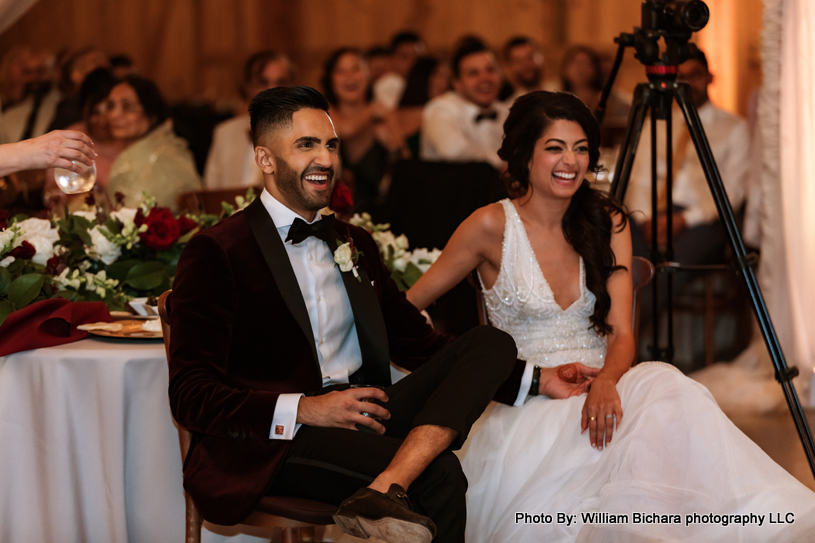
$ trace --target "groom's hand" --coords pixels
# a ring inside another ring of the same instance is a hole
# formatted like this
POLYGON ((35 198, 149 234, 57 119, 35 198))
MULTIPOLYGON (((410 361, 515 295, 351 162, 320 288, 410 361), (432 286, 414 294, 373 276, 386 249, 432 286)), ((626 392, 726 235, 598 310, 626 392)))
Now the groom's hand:
POLYGON ((361 414, 367 413, 385 420, 390 419, 390 413, 383 407, 372 402, 363 402, 362 399, 374 399, 384 403, 388 401, 387 395, 380 389, 372 387, 348 389, 341 391, 334 391, 321 395, 301 398, 298 405, 297 422, 311 426, 320 427, 337 427, 355 430, 357 424, 369 427, 380 434, 385 434, 385 427, 371 417, 361 414))
POLYGON ((600 369, 586 366, 576 362, 551 368, 542 368, 540 381, 539 394, 547 396, 554 399, 562 399, 582 394, 587 391, 594 377, 599 373, 600 369))

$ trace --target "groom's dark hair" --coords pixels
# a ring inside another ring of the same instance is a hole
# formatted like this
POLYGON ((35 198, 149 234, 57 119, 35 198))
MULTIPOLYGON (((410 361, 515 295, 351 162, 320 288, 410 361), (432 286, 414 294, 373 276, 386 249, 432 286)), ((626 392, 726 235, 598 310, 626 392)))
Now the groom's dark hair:
POLYGON ((316 109, 328 112, 329 104, 320 92, 308 86, 296 86, 294 87, 280 87, 264 90, 257 94, 252 100, 249 107, 250 123, 253 142, 257 146, 260 135, 279 127, 291 125, 293 113, 302 109, 316 109))

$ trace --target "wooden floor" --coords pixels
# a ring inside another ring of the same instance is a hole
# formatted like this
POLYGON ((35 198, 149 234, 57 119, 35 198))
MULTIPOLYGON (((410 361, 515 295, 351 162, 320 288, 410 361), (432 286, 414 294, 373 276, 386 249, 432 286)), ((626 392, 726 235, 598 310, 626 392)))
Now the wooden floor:
MULTIPOLYGON (((809 465, 792 417, 788 410, 766 414, 743 414, 727 413, 730 418, 745 434, 762 448, 769 456, 810 489, 815 490, 815 479, 809 465)), ((815 425, 815 412, 807 410, 807 419, 811 430, 815 425)))

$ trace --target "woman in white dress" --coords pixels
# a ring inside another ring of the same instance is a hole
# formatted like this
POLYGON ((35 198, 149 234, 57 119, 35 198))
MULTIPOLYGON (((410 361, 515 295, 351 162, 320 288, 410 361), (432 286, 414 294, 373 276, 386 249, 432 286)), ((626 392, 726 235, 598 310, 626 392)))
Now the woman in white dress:
POLYGON ((631 368, 634 352, 632 329, 631 241, 623 207, 590 187, 583 176, 598 165, 599 129, 590 111, 572 95, 539 91, 517 99, 504 126, 505 138, 498 155, 508 163, 507 183, 513 198, 477 210, 456 231, 437 262, 407 294, 421 310, 474 269, 478 271, 491 323, 513 335, 527 368, 520 378, 522 393, 515 406, 494 404, 475 426, 461 455, 469 482, 467 542, 506 543, 549 541, 815 541, 815 495, 769 458, 727 419, 706 389, 666 363, 650 362, 631 368), (571 362, 600 369, 586 394, 556 401, 537 394, 544 386, 535 379, 541 369, 571 362))

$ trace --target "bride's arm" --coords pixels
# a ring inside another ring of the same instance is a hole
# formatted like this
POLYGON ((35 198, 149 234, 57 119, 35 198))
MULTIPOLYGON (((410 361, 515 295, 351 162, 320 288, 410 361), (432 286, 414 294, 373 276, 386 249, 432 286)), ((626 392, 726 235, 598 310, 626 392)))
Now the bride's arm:
POLYGON ((461 281, 475 268, 483 266, 497 270, 500 262, 504 223, 503 210, 499 204, 492 204, 477 210, 466 219, 456 230, 433 265, 406 294, 409 301, 422 310, 461 281))
POLYGON ((621 422, 623 414, 616 384, 624 373, 630 369, 634 356, 635 348, 632 327, 632 319, 633 291, 631 273, 632 251, 630 230, 628 224, 620 230, 621 215, 612 216, 615 225, 611 240, 611 247, 618 265, 626 266, 624 270, 617 270, 608 279, 607 290, 611 300, 611 305, 607 319, 613 330, 607 337, 607 351, 603 367, 592 384, 583 409, 581 427, 584 432, 588 428, 591 445, 600 450, 611 441, 614 429, 614 418, 607 415, 615 416, 617 424, 621 422))

